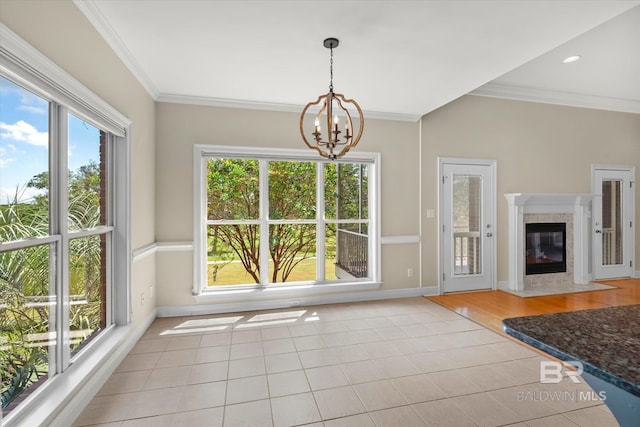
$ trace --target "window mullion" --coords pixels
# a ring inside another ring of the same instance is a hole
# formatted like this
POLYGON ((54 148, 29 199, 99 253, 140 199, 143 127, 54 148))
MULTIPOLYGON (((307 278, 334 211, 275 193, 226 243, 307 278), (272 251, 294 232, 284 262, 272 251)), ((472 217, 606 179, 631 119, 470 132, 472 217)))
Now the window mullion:
POLYGON ((101 132, 101 142, 100 146, 102 151, 100 155, 105 157, 106 178, 103 184, 106 188, 105 194, 106 212, 106 220, 104 225, 114 227, 115 203, 114 191, 115 185, 115 177, 114 146, 116 141, 116 137, 110 133, 105 134, 101 132))
POLYGON ((56 199, 55 220, 54 224, 57 228, 57 232, 61 237, 57 264, 59 268, 57 288, 58 314, 58 322, 56 328, 57 345, 58 349, 57 353, 59 363, 57 372, 62 372, 68 368, 70 362, 69 305, 70 282, 69 269, 70 243, 68 225, 68 208, 69 204, 68 195, 68 110, 64 107, 59 105, 54 109, 57 113, 52 122, 52 134, 55 139, 52 156, 55 160, 50 169, 55 179, 52 185, 53 195, 52 199, 56 199))
POLYGON ((368 249, 369 253, 368 262, 368 269, 370 277, 377 281, 381 281, 380 248, 380 238, 381 228, 379 215, 381 210, 380 191, 381 186, 380 177, 380 172, 381 168, 380 161, 380 156, 378 155, 376 160, 370 169, 371 172, 368 177, 368 219, 367 226, 369 238, 368 239, 368 249), (373 187, 376 191, 370 191, 373 187))
POLYGON ((113 284, 114 267, 113 256, 113 237, 115 206, 114 190, 115 186, 114 178, 115 174, 114 149, 116 138, 113 134, 101 132, 100 155, 104 157, 101 160, 105 162, 105 180, 102 185, 106 187, 103 203, 106 203, 106 217, 105 228, 110 229, 106 234, 106 252, 104 255, 106 259, 105 279, 106 283, 105 299, 106 309, 106 328, 114 323, 115 314, 114 311, 115 288, 113 284))
POLYGON ((259 199, 260 221, 260 244, 259 248, 260 264, 260 286, 266 286, 269 282, 269 200, 269 165, 267 160, 259 160, 259 189, 260 195, 259 199))
POLYGON ((207 211, 207 194, 206 189, 208 185, 208 179, 207 168, 208 158, 194 154, 194 170, 196 170, 194 182, 194 253, 201 262, 194 263, 194 269, 193 273, 194 277, 192 293, 195 295, 200 294, 206 286, 207 270, 207 211))
POLYGON ((58 104, 49 102, 49 156, 48 165, 49 223, 49 234, 56 237, 56 241, 49 245, 49 295, 55 295, 55 303, 49 311, 49 332, 51 336, 49 340, 49 375, 52 376, 63 371, 61 343, 61 330, 62 312, 60 302, 63 296, 61 291, 62 275, 62 243, 60 237, 60 223, 59 218, 60 214, 59 191, 59 175, 58 171, 59 163, 59 119, 60 113, 58 104))
POLYGON ((67 235, 70 239, 81 238, 93 236, 110 233, 114 230, 114 227, 108 226, 99 226, 99 227, 87 229, 83 229, 75 231, 68 231, 67 235))
POLYGON ((325 271, 325 252, 326 226, 324 220, 324 214, 325 210, 324 203, 324 163, 318 161, 316 164, 316 282, 324 281, 326 276, 325 271))
POLYGON ((130 293, 131 271, 131 239, 130 178, 130 143, 128 137, 122 138, 113 135, 110 150, 113 164, 112 175, 110 179, 112 186, 113 206, 113 224, 116 230, 111 233, 112 241, 110 248, 112 255, 111 261, 113 277, 111 283, 113 287, 114 303, 110 310, 113 315, 113 322, 118 325, 127 325, 131 319, 131 297, 130 293))

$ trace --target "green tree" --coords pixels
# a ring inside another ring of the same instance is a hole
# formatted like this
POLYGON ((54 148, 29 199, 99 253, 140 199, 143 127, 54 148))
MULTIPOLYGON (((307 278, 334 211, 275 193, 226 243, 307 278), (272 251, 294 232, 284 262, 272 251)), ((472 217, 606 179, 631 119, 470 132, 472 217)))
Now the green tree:
MULTIPOLYGON (((234 220, 259 219, 259 162, 254 160, 232 159, 213 159, 208 162, 207 177, 207 218, 211 220, 234 220)), ((231 251, 237 255, 244 268, 257 284, 259 280, 259 227, 254 224, 234 224, 232 225, 218 225, 207 228, 211 244, 209 252, 213 254, 231 251)))
POLYGON ((100 225, 104 207, 104 203, 101 197, 100 189, 101 185, 100 168, 97 163, 92 161, 85 165, 81 166, 75 171, 69 172, 69 191, 68 225, 70 230, 89 229, 100 225))
MULTIPOLYGON (((24 345, 24 337, 49 332, 49 309, 47 303, 27 305, 28 299, 37 300, 49 296, 49 245, 39 245, 27 249, 8 251, 0 253, 0 345, 0 374, 2 378, 2 408, 6 407, 27 388, 47 372, 48 353, 46 349, 36 346, 31 347, 24 345)), ((43 205, 20 203, 17 197, 11 202, 0 206, 0 241, 13 241, 36 236, 42 236, 48 234, 48 210, 43 205)))
MULTIPOLYGON (((338 165, 337 180, 336 184, 338 189, 337 201, 338 219, 362 219, 368 217, 368 200, 366 196, 369 193, 367 188, 368 182, 366 171, 366 165, 346 163, 338 165)), ((341 226, 351 231, 363 233, 362 224, 358 224, 353 226, 341 226)))
MULTIPOLYGON (((235 159, 213 159, 208 162, 207 197, 207 215, 209 220, 258 220, 260 213, 259 162, 255 160, 235 159)), ((269 211, 271 220, 316 219, 316 162, 270 161, 269 166, 269 211)), ((269 234, 269 251, 273 267, 270 280, 285 282, 297 265, 305 259, 315 256, 316 241, 314 224, 295 224, 278 223, 270 225, 269 234)), ((256 283, 260 282, 259 243, 259 224, 225 224, 209 227, 210 253, 217 254, 221 251, 229 250, 236 254, 244 268, 256 283)))
MULTIPOLYGON (((28 345, 27 341, 39 336, 47 337, 50 331, 49 321, 51 317, 49 300, 51 292, 50 265, 56 254, 51 252, 51 247, 46 244, 0 253, 0 373, 2 377, 2 403, 3 409, 48 371, 48 346, 28 345)), ((69 261, 70 295, 83 295, 86 303, 70 305, 70 327, 72 331, 87 331, 85 339, 103 327, 101 311, 103 306, 100 290, 105 281, 101 261, 105 238, 101 235, 75 239, 70 242, 69 261)), ((32 203, 20 202, 18 196, 8 203, 0 205, 0 241, 5 242, 49 235, 49 211, 48 200, 49 176, 46 171, 33 177, 27 184, 27 188, 42 190, 32 203)), ((101 224, 101 212, 104 207, 100 199, 100 166, 92 162, 69 174, 69 212, 68 223, 71 230, 94 228, 101 224)))
MULTIPOLYGON (((270 219, 280 220, 311 219, 316 219, 316 164, 312 162, 280 161, 271 161, 269 165, 269 211, 270 219)), ((273 266, 271 277, 272 282, 285 282, 296 266, 304 260, 315 256, 316 240, 316 229, 314 224, 275 224, 270 226, 269 233, 269 251, 273 266)))

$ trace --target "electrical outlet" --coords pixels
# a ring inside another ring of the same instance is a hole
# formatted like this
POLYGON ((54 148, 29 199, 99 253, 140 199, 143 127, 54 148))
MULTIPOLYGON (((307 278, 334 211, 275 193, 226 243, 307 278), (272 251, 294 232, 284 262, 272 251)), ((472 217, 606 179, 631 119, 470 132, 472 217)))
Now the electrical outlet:
POLYGON ((413 278, 413 270, 412 268, 408 268, 407 271, 407 277, 411 278, 412 276, 413 278))
POLYGON ((143 306, 144 306, 145 302, 145 297, 144 292, 140 294, 140 305, 143 306))

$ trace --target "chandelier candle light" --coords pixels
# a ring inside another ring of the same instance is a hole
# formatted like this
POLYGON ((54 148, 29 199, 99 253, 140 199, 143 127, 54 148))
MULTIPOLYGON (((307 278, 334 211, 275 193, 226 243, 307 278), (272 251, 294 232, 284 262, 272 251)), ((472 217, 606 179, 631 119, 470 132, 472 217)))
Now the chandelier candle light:
POLYGON ((316 101, 308 103, 303 110, 300 119, 300 131, 303 139, 309 148, 317 150, 320 155, 331 160, 335 160, 341 157, 357 144, 361 138, 364 126, 364 120, 362 110, 355 100, 347 99, 341 94, 333 92, 333 49, 338 46, 339 40, 335 38, 328 38, 323 41, 324 46, 331 51, 329 92, 318 97, 316 101), (312 133, 309 123, 305 122, 306 114, 318 110, 315 119, 312 133), (357 120, 358 132, 354 136, 353 127, 353 122, 350 109, 358 114, 357 120), (306 136, 305 125, 312 136, 314 143, 310 143, 306 136), (340 120, 344 120, 344 136, 340 126, 340 120), (323 136, 322 130, 326 122, 326 140, 323 136))

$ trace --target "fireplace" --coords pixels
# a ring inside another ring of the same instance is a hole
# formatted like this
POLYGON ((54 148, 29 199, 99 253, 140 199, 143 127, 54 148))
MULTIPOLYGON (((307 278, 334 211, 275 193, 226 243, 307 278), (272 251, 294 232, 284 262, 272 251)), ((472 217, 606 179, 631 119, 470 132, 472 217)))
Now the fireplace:
POLYGON ((513 291, 522 291, 536 287, 542 287, 548 284, 588 284, 591 280, 591 275, 589 271, 589 262, 591 255, 591 246, 589 238, 591 233, 591 206, 595 196, 591 194, 507 193, 505 197, 508 203, 509 216, 508 222, 509 253, 508 257, 509 282, 503 285, 513 291), (566 256, 566 272, 551 274, 526 274, 526 224, 533 223, 566 223, 566 256))
POLYGON ((566 227, 566 223, 526 223, 526 238, 525 240, 526 258, 525 274, 528 275, 567 272, 566 227))

